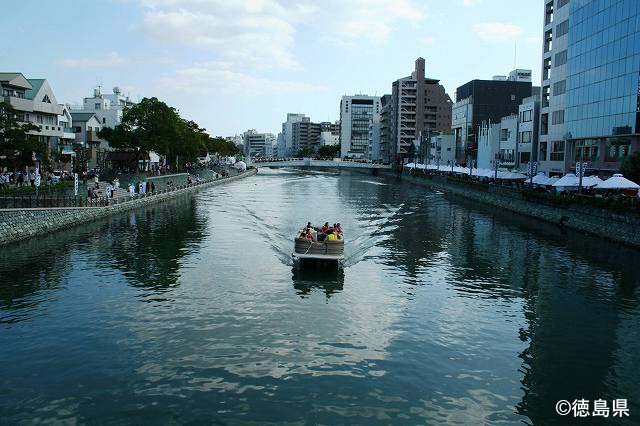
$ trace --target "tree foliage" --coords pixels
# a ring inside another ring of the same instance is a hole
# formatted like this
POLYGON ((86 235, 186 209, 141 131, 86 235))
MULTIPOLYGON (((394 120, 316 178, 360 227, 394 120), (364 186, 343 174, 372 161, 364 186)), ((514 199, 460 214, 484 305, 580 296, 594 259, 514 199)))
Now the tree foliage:
POLYGON ((18 119, 16 112, 9 104, 0 101, 0 164, 14 168, 19 168, 33 165, 33 158, 34 154, 42 159, 44 163, 48 162, 48 152, 46 144, 37 140, 33 135, 29 135, 28 132, 38 130, 38 127, 30 123, 21 123, 18 119))
POLYGON ((228 156, 232 156, 236 155, 240 153, 240 149, 232 142, 225 139, 221 137, 211 137, 207 142, 208 153, 213 153, 224 157, 228 156))
POLYGON ((324 145, 319 148, 317 153, 319 157, 328 158, 335 158, 339 157, 340 153, 340 145, 336 144, 337 145, 324 145))
POLYGON ((196 123, 182 118, 176 109, 153 97, 154 98, 145 98, 139 103, 125 110, 121 123, 114 128, 104 128, 99 132, 99 136, 108 141, 111 146, 117 149, 128 150, 153 151, 166 157, 169 164, 175 164, 178 160, 182 163, 194 161, 200 155, 210 150, 212 138, 206 133, 206 129, 202 128, 196 123))
POLYGON ((623 163, 621 169, 622 172, 625 177, 635 182, 640 182, 640 151, 636 151, 634 154, 628 156, 623 163))

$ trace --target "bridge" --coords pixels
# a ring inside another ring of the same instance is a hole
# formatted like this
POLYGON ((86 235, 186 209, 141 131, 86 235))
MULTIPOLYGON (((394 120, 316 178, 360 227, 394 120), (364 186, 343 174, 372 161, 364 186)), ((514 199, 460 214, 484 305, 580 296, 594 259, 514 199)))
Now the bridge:
POLYGON ((264 161, 259 160, 251 162, 250 165, 257 167, 286 167, 309 168, 334 168, 357 169, 367 169, 371 170, 384 169, 391 169, 391 165, 386 165, 362 161, 336 159, 330 160, 319 160, 308 158, 293 158, 291 159, 264 161))

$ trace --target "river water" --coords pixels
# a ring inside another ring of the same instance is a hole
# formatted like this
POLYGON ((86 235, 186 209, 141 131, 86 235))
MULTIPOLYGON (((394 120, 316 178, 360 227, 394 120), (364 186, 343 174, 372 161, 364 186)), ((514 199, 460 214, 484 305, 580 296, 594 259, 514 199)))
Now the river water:
POLYGON ((223 424, 289 423, 294 424, 554 423, 569 420, 554 413, 558 399, 627 399, 632 421, 640 419, 640 253, 529 219, 455 199, 423 187, 362 174, 263 170, 256 176, 157 205, 2 248, 0 258, 0 423, 223 424), (347 235, 344 271, 296 270, 291 261, 292 235, 307 222, 341 222, 347 235))

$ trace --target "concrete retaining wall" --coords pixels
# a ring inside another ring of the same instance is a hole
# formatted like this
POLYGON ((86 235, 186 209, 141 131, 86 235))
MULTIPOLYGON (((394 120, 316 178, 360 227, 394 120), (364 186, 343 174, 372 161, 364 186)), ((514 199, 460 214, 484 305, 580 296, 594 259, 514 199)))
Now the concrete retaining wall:
POLYGON ((173 191, 135 199, 105 207, 79 207, 57 208, 13 209, 0 209, 0 245, 42 234, 48 233, 52 231, 77 225, 91 221, 124 211, 142 207, 184 194, 194 192, 204 188, 223 184, 257 174, 257 169, 251 169, 239 175, 215 180, 173 191))
POLYGON ((586 206, 554 206, 533 200, 525 199, 519 192, 499 187, 488 187, 484 191, 468 185, 448 181, 445 176, 433 176, 429 177, 413 176, 405 172, 402 176, 402 180, 408 181, 438 189, 446 193, 497 207, 506 210, 556 224, 560 224, 562 217, 564 227, 587 233, 610 240, 634 246, 640 248, 640 216, 632 214, 618 214, 605 209, 594 208, 586 206))

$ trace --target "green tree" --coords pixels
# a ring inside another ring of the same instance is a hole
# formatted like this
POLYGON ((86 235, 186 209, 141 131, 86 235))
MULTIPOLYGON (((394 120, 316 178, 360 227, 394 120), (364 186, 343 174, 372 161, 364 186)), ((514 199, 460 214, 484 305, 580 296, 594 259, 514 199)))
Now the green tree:
POLYGON ((328 158, 335 158, 339 157, 340 153, 340 147, 337 143, 336 145, 324 145, 319 148, 317 153, 319 157, 328 158))
POLYGON ((240 153, 240 149, 232 142, 225 139, 221 137, 210 137, 207 142, 207 148, 208 152, 212 154, 216 154, 223 157, 236 155, 240 153))
POLYGON ((636 151, 634 154, 627 156, 622 165, 621 170, 624 176, 629 179, 635 182, 640 182, 640 151, 636 151))
POLYGON ((45 142, 40 142, 28 132, 40 129, 31 123, 22 123, 19 119, 17 112, 8 104, 4 102, 0 102, 0 164, 14 168, 33 165, 33 158, 34 154, 42 159, 43 163, 48 162, 48 150, 45 142))
POLYGON ((312 147, 308 146, 307 146, 298 151, 297 156, 298 157, 309 157, 315 155, 316 153, 312 147))

